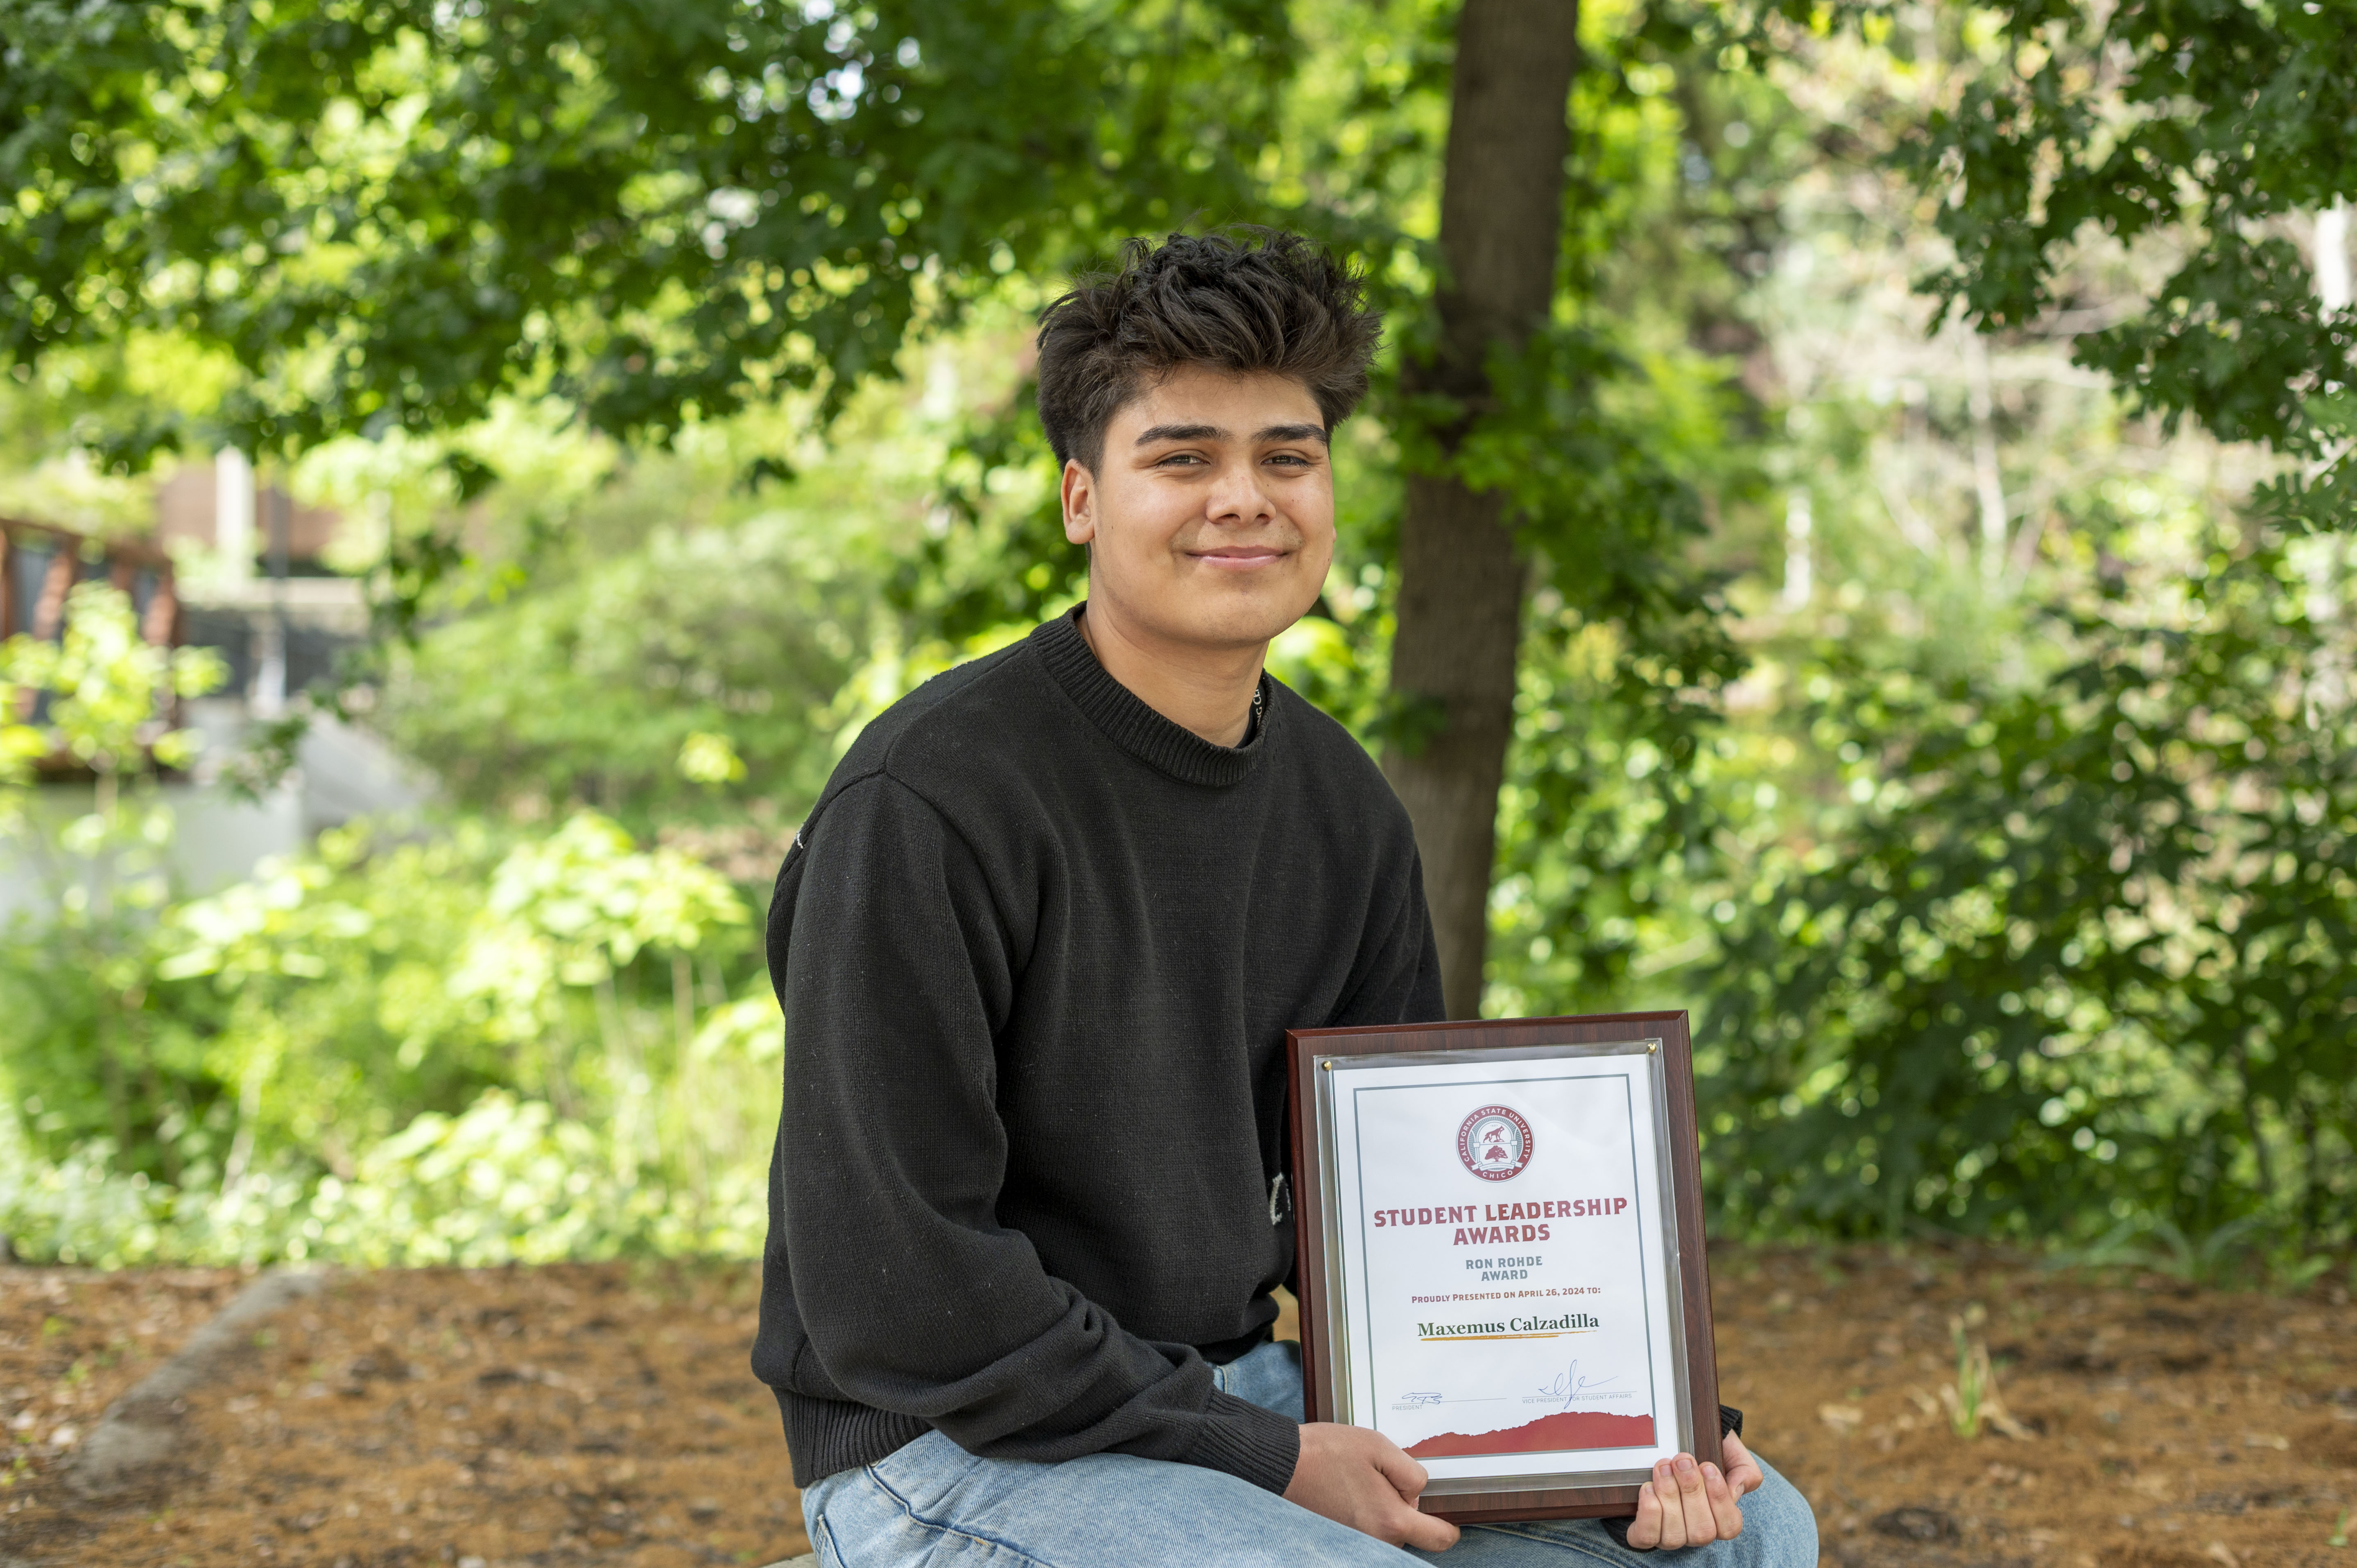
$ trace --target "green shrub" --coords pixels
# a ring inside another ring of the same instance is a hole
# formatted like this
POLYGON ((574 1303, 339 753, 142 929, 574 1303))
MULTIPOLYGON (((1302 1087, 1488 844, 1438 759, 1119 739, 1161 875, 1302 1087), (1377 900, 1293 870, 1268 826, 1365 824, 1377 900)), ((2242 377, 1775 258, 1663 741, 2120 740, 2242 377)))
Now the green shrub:
POLYGON ((1827 677, 1811 719, 1821 746, 1852 758, 1863 820, 1745 904, 1699 1056, 1720 1071, 1704 1089, 1715 1189, 1729 1220, 1760 1230, 1897 1235, 1925 1227, 2030 1240, 2091 1241, 2121 1222, 2155 1236, 2266 1238, 2286 1258, 2348 1243, 2357 1166, 2357 729, 2345 693, 2357 628, 2302 612, 2319 599, 2278 544, 2263 539, 2219 550, 2172 607, 2169 595, 2113 595, 2051 623, 2050 636, 2073 660, 2053 681, 2008 690, 1977 675, 1942 680, 1851 669, 1827 677))
POLYGON ((324 834, 313 856, 266 865, 246 884, 162 911, 140 946, 139 1013, 159 1064, 160 1103, 134 1099, 153 1146, 126 1155, 89 1081, 91 980, 53 962, 52 933, 34 933, 0 950, 0 996, 37 1001, 0 1042, 0 1085, 27 1116, 6 1120, 0 1140, 0 1226, 23 1255, 97 1262, 326 1256, 362 1262, 468 1262, 758 1247, 767 1153, 775 1119, 778 1014, 749 945, 750 909, 726 879, 674 851, 640 849, 611 821, 580 811, 546 834, 502 839, 479 822, 408 841, 357 830, 324 834))

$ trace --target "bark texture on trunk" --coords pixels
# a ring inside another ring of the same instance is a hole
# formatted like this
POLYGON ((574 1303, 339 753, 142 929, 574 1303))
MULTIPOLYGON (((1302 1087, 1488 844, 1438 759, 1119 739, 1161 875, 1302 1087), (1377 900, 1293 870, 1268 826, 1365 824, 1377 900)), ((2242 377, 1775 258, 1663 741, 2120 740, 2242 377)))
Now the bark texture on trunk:
MULTIPOLYGON (((1409 714, 1429 713, 1437 727, 1387 747, 1383 767, 1415 822, 1451 1017, 1479 1015, 1497 802, 1511 732, 1523 575, 1497 496, 1474 493, 1451 478, 1410 477, 1404 510, 1392 688, 1409 714)), ((1485 360, 1493 345, 1519 346, 1549 312, 1558 254, 1568 136, 1567 97, 1576 60, 1577 0, 1466 0, 1458 20, 1439 240, 1448 275, 1437 303, 1441 331, 1435 362, 1407 368, 1408 391, 1446 392, 1477 415, 1489 402, 1485 360)))

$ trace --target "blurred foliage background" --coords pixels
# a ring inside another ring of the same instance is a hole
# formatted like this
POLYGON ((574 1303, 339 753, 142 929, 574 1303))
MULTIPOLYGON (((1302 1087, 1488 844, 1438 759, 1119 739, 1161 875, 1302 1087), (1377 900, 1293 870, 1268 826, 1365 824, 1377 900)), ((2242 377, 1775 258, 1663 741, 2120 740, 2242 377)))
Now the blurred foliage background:
POLYGON ((2357 1180, 2357 713, 2346 510, 2347 190, 2351 7, 2115 7, 1584 5, 1555 310, 1520 355, 1492 362, 1495 413, 1444 453, 1401 365, 1430 349, 1456 6, 1443 0, 750 5, 5 5, 0 274, 16 295, 0 394, 0 511, 106 533, 141 529, 174 463, 233 442, 298 495, 373 523, 339 559, 381 612, 366 654, 304 703, 375 731, 434 773, 435 804, 414 819, 350 824, 222 889, 173 886, 159 776, 186 740, 128 733, 222 672, 140 650, 105 590, 84 590, 63 646, 12 642, 0 667, 8 827, 56 895, 0 940, 0 1230, 23 1257, 468 1262, 757 1248, 780 1033, 756 939, 776 861, 857 726, 928 675, 1017 638, 1082 591, 1026 386, 1031 314, 1121 235, 1246 220, 1306 228, 1355 256, 1393 321, 1373 403, 1337 435, 1343 540, 1318 610, 1277 642, 1272 667, 1377 749, 1413 742, 1418 713, 1388 687, 1405 475, 1438 469, 1511 498, 1529 577, 1488 920, 1488 1014, 1694 1008, 1710 1188, 1720 1234, 1889 1238, 1968 1234, 2204 1274, 2305 1280, 2349 1261, 2357 1180), (35 785, 32 762, 64 749, 89 781, 35 785))

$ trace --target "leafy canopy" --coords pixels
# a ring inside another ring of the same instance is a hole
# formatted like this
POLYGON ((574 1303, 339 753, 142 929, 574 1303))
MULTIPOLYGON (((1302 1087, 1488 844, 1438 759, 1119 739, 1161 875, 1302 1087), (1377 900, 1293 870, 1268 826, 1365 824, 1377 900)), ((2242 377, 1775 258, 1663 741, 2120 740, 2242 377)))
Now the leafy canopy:
MULTIPOLYGON (((481 417, 503 392, 556 392, 608 433, 660 436, 788 387, 821 386, 833 397, 890 362, 912 324, 952 317, 975 291, 1013 268, 1064 264, 1106 235, 1240 215, 1293 52, 1276 0, 1174 0, 1143 6, 992 0, 586 0, 557 6, 522 0, 23 0, 8 8, 0 99, 0 362, 22 369, 63 347, 102 346, 141 328, 180 332, 231 356, 244 377, 226 413, 227 430, 253 450, 296 449, 338 435, 455 427, 481 417)), ((132 460, 183 434, 162 416, 110 435, 115 457, 132 460)))
MULTIPOLYGON (((1989 333, 2082 317, 2075 355, 2172 429, 2188 417, 2223 440, 2266 442, 2293 463, 2262 499, 2300 526, 2346 528, 2357 522, 2357 478, 2348 457, 2357 415, 2346 370, 2357 344, 2357 306, 2327 312, 2317 297, 2305 216, 2357 189, 2357 4, 2342 0, 2127 0, 2112 6, 2020 0, 1974 10, 1962 41, 1979 59, 1955 101, 1931 114, 1905 155, 1911 174, 1940 202, 1933 220, 1955 256, 1921 283, 1989 333), (2084 293, 2077 263, 2098 238, 2167 257, 2168 277, 2147 298, 2128 306, 2084 293)), ((1846 0, 1831 6, 1777 0, 1767 15, 1788 25, 1822 29, 1843 17, 1885 38, 1910 6, 1846 0)), ((1772 22, 1753 38, 1774 48, 1772 22)))

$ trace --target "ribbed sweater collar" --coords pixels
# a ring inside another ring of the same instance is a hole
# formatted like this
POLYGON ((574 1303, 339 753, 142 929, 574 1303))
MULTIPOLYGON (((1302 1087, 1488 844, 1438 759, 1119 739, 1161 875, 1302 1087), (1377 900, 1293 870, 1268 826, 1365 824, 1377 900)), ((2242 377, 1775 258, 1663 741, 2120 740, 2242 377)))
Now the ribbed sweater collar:
POLYGON ((1222 788, 1243 781, 1259 763, 1276 707, 1266 674, 1263 674, 1264 710, 1257 732, 1241 747, 1218 746, 1152 709, 1104 670, 1077 628, 1084 606, 1039 627, 1029 639, 1052 676, 1092 723, 1125 751, 1150 766, 1185 782, 1222 788))

